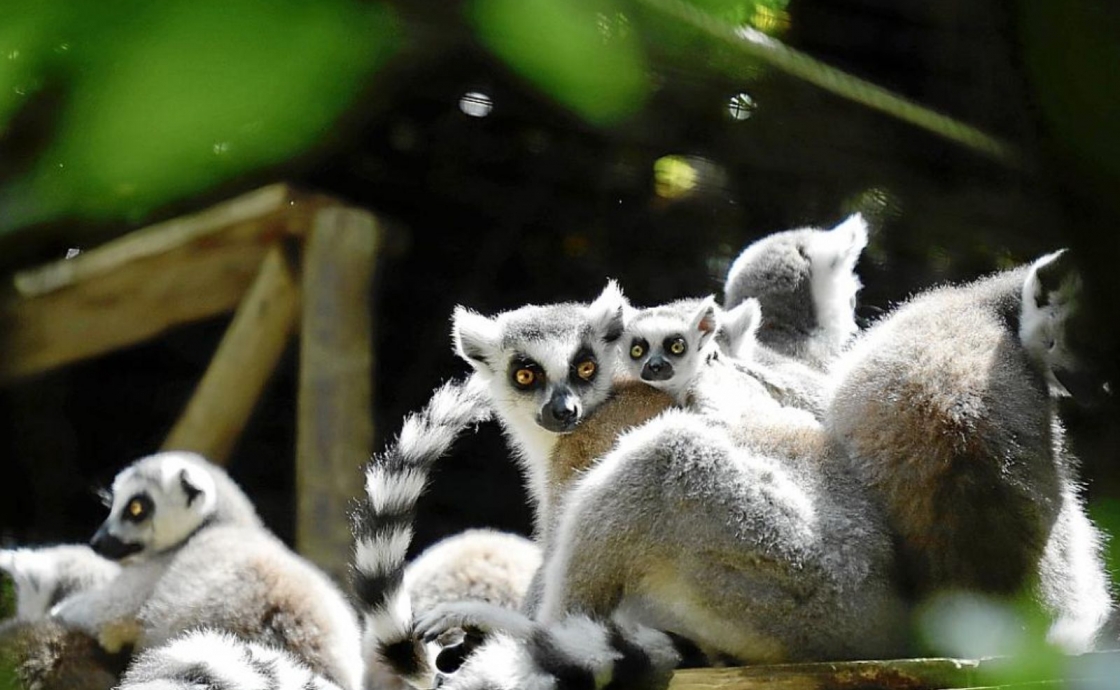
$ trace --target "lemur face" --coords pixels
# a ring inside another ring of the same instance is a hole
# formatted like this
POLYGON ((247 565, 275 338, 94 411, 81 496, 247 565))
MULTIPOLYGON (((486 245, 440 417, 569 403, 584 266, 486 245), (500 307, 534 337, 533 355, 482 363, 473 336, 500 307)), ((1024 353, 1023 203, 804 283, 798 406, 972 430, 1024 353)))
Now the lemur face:
POLYGON ((531 421, 548 432, 563 433, 571 431, 609 395, 617 360, 614 345, 621 334, 626 300, 613 280, 591 305, 569 304, 524 307, 489 318, 457 307, 454 317, 453 335, 457 352, 489 381, 496 409, 503 415, 522 422, 531 421))
POLYGON ((707 355, 708 347, 717 328, 717 313, 713 297, 700 300, 686 300, 659 307, 637 311, 628 321, 621 342, 623 368, 631 376, 657 388, 676 394, 683 392, 688 386, 707 355))
POLYGON ((190 461, 192 453, 166 452, 141 459, 118 474, 113 483, 110 514, 91 540, 90 545, 98 554, 113 560, 139 560, 176 546, 196 531, 214 511, 216 496, 215 482, 206 470, 190 461))

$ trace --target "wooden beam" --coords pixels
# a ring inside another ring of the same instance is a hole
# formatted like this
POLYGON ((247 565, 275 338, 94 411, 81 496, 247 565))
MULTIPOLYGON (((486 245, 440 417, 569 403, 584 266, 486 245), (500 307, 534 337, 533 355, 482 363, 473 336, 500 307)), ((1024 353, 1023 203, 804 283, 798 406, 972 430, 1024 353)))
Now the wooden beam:
POLYGON ((265 254, 280 236, 300 234, 309 224, 313 213, 326 202, 322 198, 300 195, 282 183, 264 188, 194 214, 141 229, 70 259, 16 274, 0 302, 0 382, 37 373, 149 339, 179 325, 229 311, 237 305, 254 278, 265 254))
POLYGON ((282 247, 278 242, 269 250, 251 287, 239 306, 213 358, 185 410, 163 444, 163 450, 190 450, 202 454, 219 465, 226 462, 264 387, 283 353, 298 317, 299 289, 282 247))
POLYGON ((967 688, 979 685, 976 673, 980 663, 976 661, 949 659, 916 659, 910 660, 791 664, 702 669, 689 669, 677 671, 670 685, 670 690, 928 690, 948 688, 967 688))
POLYGON ((766 665, 725 668, 705 668, 678 670, 669 685, 669 690, 981 690, 1010 689, 1021 690, 1066 687, 1071 681, 1090 683, 1115 680, 1120 663, 1120 652, 1091 652, 1075 657, 1066 657, 1063 663, 1055 663, 1035 677, 1009 682, 1008 678, 1022 675, 1015 672, 1015 658, 994 658, 978 660, 939 658, 766 665))
POLYGON ((370 304, 371 288, 380 235, 375 219, 364 211, 346 208, 328 208, 318 211, 305 244, 302 271, 302 304, 296 482, 297 500, 296 549, 335 576, 344 577, 352 548, 347 511, 349 502, 363 493, 361 468, 372 452, 373 434, 371 399, 373 356, 370 304))

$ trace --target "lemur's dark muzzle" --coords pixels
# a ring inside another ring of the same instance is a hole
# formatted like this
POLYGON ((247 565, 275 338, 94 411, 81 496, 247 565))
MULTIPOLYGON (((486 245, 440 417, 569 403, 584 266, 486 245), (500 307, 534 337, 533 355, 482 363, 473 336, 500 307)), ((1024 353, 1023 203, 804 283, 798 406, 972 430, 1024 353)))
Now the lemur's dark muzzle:
POLYGON ((111 560, 120 560, 143 549, 143 545, 136 543, 127 543, 112 535, 109 531, 106 523, 100 527, 90 541, 90 547, 99 555, 111 560))
POLYGON ((539 420, 540 425, 547 430, 556 433, 570 431, 579 420, 579 408, 577 399, 569 390, 557 389, 540 411, 539 420))
POLYGON ((641 378, 646 381, 664 381, 673 377, 674 373, 673 365, 668 361, 659 355, 650 358, 645 364, 641 372, 641 378))

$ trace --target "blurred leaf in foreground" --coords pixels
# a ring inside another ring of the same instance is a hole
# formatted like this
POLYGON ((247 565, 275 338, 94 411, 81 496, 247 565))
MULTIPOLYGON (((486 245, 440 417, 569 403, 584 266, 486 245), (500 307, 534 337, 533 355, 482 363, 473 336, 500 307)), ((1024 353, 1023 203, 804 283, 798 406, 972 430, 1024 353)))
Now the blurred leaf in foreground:
POLYGON ((377 68, 390 56, 398 41, 397 23, 385 6, 345 0, 323 0, 313 3, 290 0, 183 0, 152 3, 129 0, 77 12, 70 19, 78 56, 68 77, 71 86, 55 138, 30 175, 13 183, 0 198, 8 210, 0 231, 69 214, 96 218, 137 217, 166 202, 194 194, 235 175, 289 159, 320 140, 377 68))
POLYGON ((616 123, 643 107, 649 89, 645 57, 634 32, 627 29, 627 20, 616 2, 609 0, 476 0, 469 8, 470 17, 482 42, 519 74, 547 94, 595 125, 608 125, 616 123))

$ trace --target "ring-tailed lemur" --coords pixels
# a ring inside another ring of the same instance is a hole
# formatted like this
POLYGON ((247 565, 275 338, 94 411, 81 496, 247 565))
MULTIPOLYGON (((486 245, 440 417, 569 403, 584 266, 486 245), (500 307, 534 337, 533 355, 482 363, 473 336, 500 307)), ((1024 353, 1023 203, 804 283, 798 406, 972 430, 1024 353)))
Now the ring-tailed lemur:
POLYGON ((725 284, 724 308, 730 311, 748 298, 757 298, 761 304, 763 319, 758 335, 759 342, 780 353, 823 369, 838 355, 858 330, 854 317, 855 299, 861 284, 853 269, 868 239, 867 224, 858 212, 830 230, 804 228, 775 233, 748 245, 731 265, 725 284))
POLYGON ((830 388, 824 373, 796 359, 781 354, 757 342, 756 336, 762 317, 758 299, 748 298, 727 313, 721 310, 710 297, 702 299, 685 299, 660 307, 627 311, 625 331, 620 340, 622 368, 633 378, 668 392, 681 405, 687 404, 689 392, 707 358, 723 355, 732 358, 734 364, 762 382, 773 397, 783 404, 808 410, 819 418, 823 417, 830 388))
POLYGON ((289 550, 261 524, 250 501, 223 471, 192 452, 163 452, 137 460, 115 476, 111 512, 90 543, 98 553, 121 561, 120 575, 103 585, 72 595, 53 608, 52 617, 94 635, 109 652, 134 643, 138 649, 157 646, 188 629, 204 626, 230 631, 251 640, 282 646, 347 690, 358 690, 362 677, 359 630, 356 616, 337 587, 315 567, 289 550))
POLYGON ((318 673, 294 655, 278 647, 246 641, 228 632, 203 628, 190 631, 169 640, 160 646, 144 650, 131 662, 117 690, 197 690, 202 687, 211 690, 341 690, 340 686, 318 673))
POLYGON ((836 365, 837 388, 829 413, 829 426, 857 461, 857 472, 882 500, 895 532, 907 581, 919 598, 944 590, 968 590, 993 595, 1016 595, 1030 588, 1053 617, 1049 638, 1070 653, 1090 649, 1113 605, 1100 555, 1100 534, 1084 512, 1073 458, 1064 445, 1063 431, 1050 390, 1076 368, 1076 350, 1067 337, 1077 307, 1074 278, 1062 256, 1048 255, 1029 266, 997 274, 966 285, 936 289, 914 297, 867 331, 836 365))
POLYGON ((100 585, 116 577, 121 567, 116 563, 98 555, 87 545, 59 545, 49 547, 8 549, 0 550, 0 570, 7 571, 12 578, 17 598, 16 619, 26 621, 40 620, 47 617, 51 608, 71 594, 100 585))
POLYGON ((697 371, 716 348, 716 335, 720 328, 718 308, 712 296, 697 300, 687 299, 645 309, 627 310, 624 334, 619 340, 621 368, 627 376, 667 392, 679 402, 683 401, 697 371))
MULTIPOLYGON (((903 611, 895 588, 893 552, 883 521, 861 485, 850 476, 845 457, 808 412, 779 405, 756 379, 717 357, 706 362, 688 411, 665 412, 622 437, 604 458, 580 456, 602 445, 578 440, 585 431, 614 440, 620 430, 597 429, 595 420, 616 406, 625 411, 632 395, 648 400, 650 389, 633 385, 617 388, 609 402, 597 395, 594 415, 546 439, 520 428, 533 419, 516 405, 523 365, 549 353, 543 379, 567 381, 589 348, 586 321, 556 318, 547 308, 534 307, 487 318, 472 314, 469 332, 455 328, 460 349, 479 373, 487 373, 496 413, 528 462, 530 485, 538 487, 537 518, 546 555, 536 616, 532 619, 470 605, 444 607, 421 620, 418 631, 429 637, 459 624, 493 633, 440 687, 527 687, 551 682, 622 681, 629 661, 660 678, 667 668, 648 666, 654 656, 662 663, 676 658, 675 652, 642 655, 638 638, 660 650, 673 650, 672 640, 657 629, 678 633, 711 654, 749 660, 858 657, 896 653, 905 646, 903 611), (593 624, 633 632, 602 648, 600 655, 574 653, 578 640, 561 633, 581 613, 593 624), (566 490, 551 493, 561 479, 568 481, 566 490)), ((596 353, 601 367, 610 351, 596 353)))

